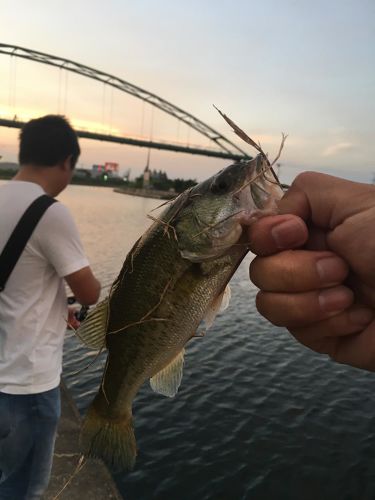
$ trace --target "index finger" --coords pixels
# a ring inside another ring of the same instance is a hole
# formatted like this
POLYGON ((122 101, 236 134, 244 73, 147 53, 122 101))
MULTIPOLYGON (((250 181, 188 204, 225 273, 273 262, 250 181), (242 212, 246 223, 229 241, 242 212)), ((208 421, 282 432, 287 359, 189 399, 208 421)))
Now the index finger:
POLYGON ((265 256, 274 254, 282 250, 298 248, 304 244, 308 238, 308 230, 306 225, 302 219, 294 215, 288 214, 283 215, 267 216, 252 223, 248 228, 247 233, 250 250, 257 255, 265 256))
POLYGON ((375 192, 375 187, 372 189, 367 185, 346 180, 325 174, 316 172, 305 172, 298 175, 289 189, 278 203, 279 212, 282 214, 294 214, 306 221, 311 220, 318 228, 333 229, 347 218, 364 209, 373 205, 373 200, 375 192))

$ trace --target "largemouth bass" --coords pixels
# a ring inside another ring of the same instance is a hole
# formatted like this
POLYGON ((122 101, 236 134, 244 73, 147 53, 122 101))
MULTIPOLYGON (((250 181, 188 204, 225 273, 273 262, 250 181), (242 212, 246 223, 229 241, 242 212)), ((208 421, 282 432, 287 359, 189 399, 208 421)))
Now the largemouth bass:
POLYGON ((132 420, 132 402, 141 385, 150 378, 152 390, 171 397, 175 395, 181 382, 185 344, 194 336, 203 318, 208 329, 217 313, 229 301, 228 283, 248 250, 247 243, 242 234, 244 225, 263 214, 276 212, 274 200, 280 198, 283 193, 264 156, 259 154, 255 159, 233 164, 201 183, 186 191, 168 204, 161 215, 135 244, 127 256, 119 275, 115 281, 107 298, 96 306, 79 328, 78 335, 89 346, 98 348, 106 346, 108 354, 100 389, 89 409, 83 424, 81 442, 85 456, 102 458, 114 470, 132 469, 136 456, 136 445, 132 420))

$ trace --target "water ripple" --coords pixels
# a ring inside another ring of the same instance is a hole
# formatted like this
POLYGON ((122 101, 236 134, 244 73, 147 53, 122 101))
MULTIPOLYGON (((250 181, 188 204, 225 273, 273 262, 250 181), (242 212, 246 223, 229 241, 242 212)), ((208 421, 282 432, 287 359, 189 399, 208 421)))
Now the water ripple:
MULTIPOLYGON (((119 489, 127 500, 271 500, 373 500, 375 496, 375 435, 374 400, 373 395, 374 375, 330 362, 296 343, 284 329, 274 327, 260 317, 254 306, 256 289, 248 280, 249 255, 232 280, 232 301, 227 311, 219 317, 204 338, 191 341, 187 348, 184 378, 178 395, 171 399, 154 394, 147 383, 142 387, 134 402, 134 420, 139 452, 135 471, 115 477, 119 489)), ((111 190, 73 186, 66 192, 64 200, 74 213, 80 227, 84 244, 94 269, 104 282, 112 280, 119 270, 125 255, 148 224, 145 214, 158 203, 154 201, 113 194, 111 190)), ((94 360, 94 353, 81 345, 74 335, 68 333, 64 353, 64 376, 81 412, 86 409, 99 386, 105 357, 103 353, 96 362, 78 375, 74 374, 94 360)))

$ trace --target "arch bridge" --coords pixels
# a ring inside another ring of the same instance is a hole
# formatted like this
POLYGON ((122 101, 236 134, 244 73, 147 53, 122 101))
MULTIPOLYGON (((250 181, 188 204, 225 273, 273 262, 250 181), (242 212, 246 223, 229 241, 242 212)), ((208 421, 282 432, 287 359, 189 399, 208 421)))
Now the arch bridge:
MULTIPOLYGON (((89 139, 126 144, 134 146, 192 154, 233 160, 237 161, 251 158, 248 154, 220 133, 196 117, 155 94, 143 89, 115 76, 79 63, 63 58, 18 46, 0 43, 0 54, 21 58, 66 70, 103 83, 135 97, 151 105, 190 127, 210 141, 214 147, 211 149, 207 148, 193 147, 159 141, 147 140, 132 137, 118 136, 102 133, 91 132, 86 130, 76 130, 79 137, 89 139)), ((14 119, 0 119, 0 126, 15 128, 21 128, 24 123, 15 116, 14 119)))

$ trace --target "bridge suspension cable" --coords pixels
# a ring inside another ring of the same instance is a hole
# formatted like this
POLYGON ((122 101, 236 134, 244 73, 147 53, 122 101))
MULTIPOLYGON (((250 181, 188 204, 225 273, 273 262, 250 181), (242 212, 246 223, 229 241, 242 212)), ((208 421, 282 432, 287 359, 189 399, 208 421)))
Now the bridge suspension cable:
POLYGON ((153 93, 149 92, 122 79, 115 76, 67 59, 18 46, 0 43, 0 54, 4 54, 22 58, 60 68, 104 83, 129 94, 157 108, 179 120, 206 137, 222 150, 226 157, 249 159, 249 155, 234 143, 214 129, 194 116, 153 93))

